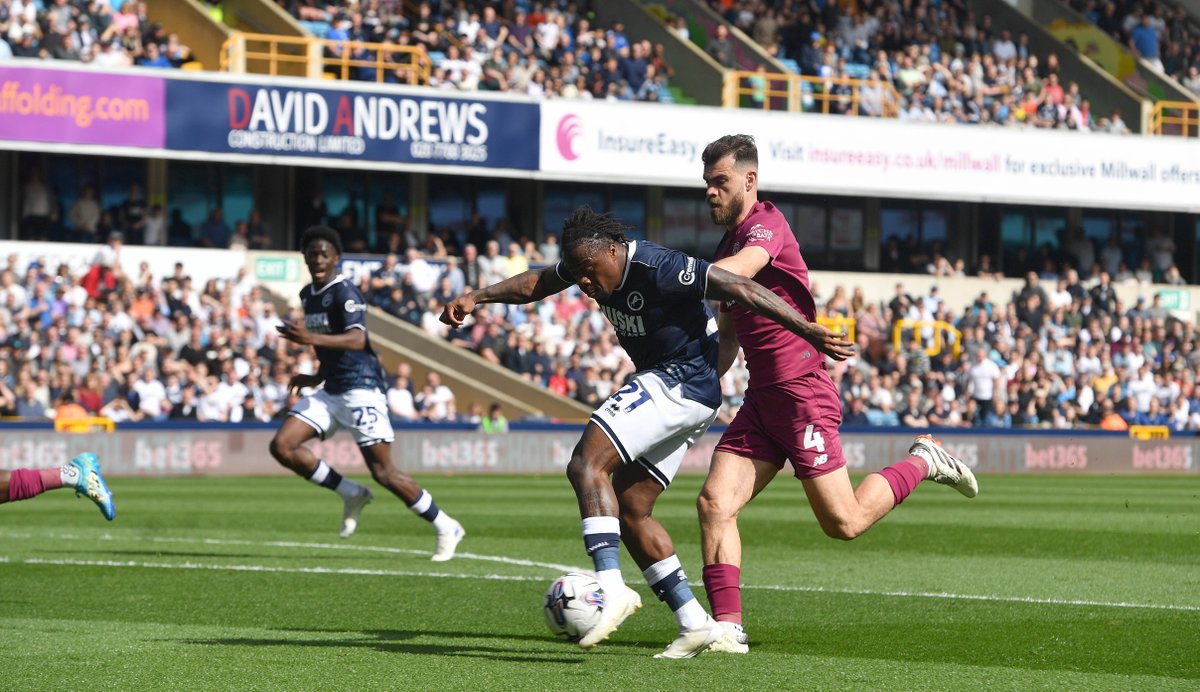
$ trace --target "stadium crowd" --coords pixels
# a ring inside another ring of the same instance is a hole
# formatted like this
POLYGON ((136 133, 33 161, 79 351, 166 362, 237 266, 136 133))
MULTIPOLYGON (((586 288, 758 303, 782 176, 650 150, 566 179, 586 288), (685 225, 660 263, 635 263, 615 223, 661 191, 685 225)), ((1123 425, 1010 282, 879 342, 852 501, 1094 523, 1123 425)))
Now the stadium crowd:
POLYGON ((1195 94, 1200 95, 1200 28, 1188 15, 1187 9, 1181 4, 1162 2, 1155 0, 1063 0, 1155 69, 1174 78, 1195 94))
MULTIPOLYGON (((929 295, 911 296, 900 285, 890 301, 868 301, 860 290, 837 286, 830 295, 817 294, 822 315, 854 318, 860 355, 834 370, 844 395, 846 424, 972 427, 1070 427, 1086 425, 1115 428, 1132 424, 1164 424, 1179 430, 1200 430, 1200 389, 1193 387, 1200 358, 1192 326, 1169 316, 1158 296, 1129 305, 1119 303, 1106 256, 1084 280, 1072 267, 1077 257, 1064 250, 1058 274, 1029 272, 1023 289, 1011 296, 978 295, 969 305, 948 304, 934 289, 929 295), (893 325, 900 319, 928 322, 915 335, 908 329, 899 349, 893 347, 893 325), (962 337, 943 338, 939 352, 932 356, 935 320, 954 326, 962 337)), ((440 270, 413 250, 403 259, 393 256, 362 284, 371 302, 384 310, 563 395, 594 406, 605 399, 633 370, 594 303, 574 289, 529 306, 483 306, 471 326, 454 332, 438 320, 443 304, 467 287, 493 283, 525 270, 531 264, 556 261, 558 246, 549 241, 526 255, 520 242, 510 243, 507 255, 493 239, 482 255, 469 245, 463 258, 451 258, 440 270)), ((722 379, 726 419, 739 407, 748 381, 743 360, 722 379)), ((1168 239, 1155 237, 1146 250, 1155 268, 1167 257, 1163 275, 1178 274, 1165 247, 1168 239)), ((1122 280, 1150 282, 1156 274, 1122 276, 1122 280)), ((986 278, 998 277, 981 268, 977 273, 986 278)))
MULTIPOLYGON (((859 355, 833 369, 843 395, 847 426, 1068 427, 1087 425, 1115 429, 1134 424, 1162 424, 1177 430, 1200 431, 1200 388, 1195 387, 1200 358, 1193 326, 1172 318, 1157 295, 1128 306, 1119 303, 1111 275, 1103 269, 1082 280, 1065 255, 1062 278, 1047 281, 1031 271, 1023 288, 1009 297, 982 293, 966 304, 951 304, 934 288, 927 295, 911 296, 899 284, 891 300, 868 300, 860 288, 837 286, 827 294, 814 286, 822 317, 854 318, 859 355), (899 350, 893 346, 893 325, 900 319, 923 321, 923 326, 905 331, 899 350), (929 324, 936 320, 955 326, 962 337, 937 337, 929 324)), ((292 373, 315 371, 314 355, 277 337, 275 306, 243 269, 227 279, 196 286, 181 263, 165 276, 142 264, 135 275, 125 275, 118 260, 124 241, 115 233, 86 266, 76 268, 44 258, 21 267, 11 255, 0 273, 0 414, 35 419, 66 415, 104 415, 118 422, 178 418, 212 421, 274 420, 293 402, 286 385, 292 373)), ((401 257, 393 255, 361 284, 373 305, 564 396, 595 406, 622 384, 633 368, 596 305, 574 289, 531 306, 482 306, 470 327, 452 331, 438 320, 443 304, 469 287, 489 284, 559 257, 559 246, 551 236, 540 244, 512 242, 502 255, 499 240, 489 240, 482 255, 468 244, 462 256, 430 261, 415 247, 401 257)), ((400 364, 387 397, 396 420, 469 421, 493 430, 506 426, 501 411, 461 410, 436 371, 418 385, 409 366, 400 364)), ((741 359, 722 379, 726 420, 740 405, 748 380, 741 359)))
POLYGON ((140 66, 166 68, 178 67, 192 60, 190 49, 174 34, 147 18, 147 3, 131 0, 120 3, 98 0, 0 0, 0 59, 12 57, 77 61, 105 67, 140 66))
MULTIPOLYGON (((1084 93, 1064 74, 1056 54, 1037 55, 1030 49, 1028 36, 993 27, 991 16, 978 16, 961 0, 926 1, 870 0, 848 3, 759 0, 710 0, 710 5, 772 55, 805 75, 826 79, 851 78, 890 83, 900 95, 900 118, 924 122, 974 124, 1130 133, 1119 113, 1095 113, 1084 93)), ((881 115, 884 103, 884 92, 869 87, 860 94, 860 106, 865 115, 881 115)), ((838 113, 851 110, 850 87, 826 81, 824 91, 847 96, 834 104, 838 113)), ((711 55, 732 58, 732 52, 711 49, 729 38, 703 37, 711 55)), ((675 25, 682 38, 690 38, 687 24, 676 20, 675 25)))
MULTIPOLYGON (((77 267, 47 257, 22 265, 13 254, 0 266, 0 416, 36 420, 104 415, 116 422, 178 419, 205 422, 271 421, 280 417, 297 398, 288 392, 288 380, 294 373, 314 373, 317 365, 311 351, 281 339, 273 328, 282 322, 271 300, 242 268, 229 278, 195 285, 182 263, 176 263, 171 272, 160 276, 144 261, 134 275, 123 272, 120 257, 124 244, 120 234, 115 232, 86 265, 77 267)), ((400 365, 387 397, 395 419, 477 423, 491 431, 502 431, 508 424, 498 407, 485 411, 477 405, 459 412, 453 394, 434 371, 421 383, 412 382, 411 368, 400 365)))
MULTIPOLYGON (((383 3, 378 0, 318 4, 312 0, 280 0, 281 5, 316 35, 331 40, 352 42, 353 58, 374 60, 373 51, 357 42, 418 47, 428 54, 434 67, 430 85, 438 89, 519 93, 538 98, 594 98, 666 102, 674 100, 667 84, 672 71, 664 56, 663 46, 628 37, 620 21, 606 27, 592 26, 585 8, 574 2, 524 2, 490 3, 479 0, 451 2, 383 3)), ((374 68, 357 71, 354 78, 375 80, 374 68)), ((397 81, 407 81, 403 66, 390 76, 397 81)))

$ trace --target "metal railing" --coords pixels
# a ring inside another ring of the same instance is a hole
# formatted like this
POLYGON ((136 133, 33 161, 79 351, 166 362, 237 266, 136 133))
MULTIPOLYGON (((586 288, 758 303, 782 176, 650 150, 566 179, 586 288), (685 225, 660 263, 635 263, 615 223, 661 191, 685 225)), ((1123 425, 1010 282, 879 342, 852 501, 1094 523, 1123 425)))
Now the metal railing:
POLYGON ((962 336, 960 331, 952 325, 943 321, 909 320, 897 320, 893 326, 893 345, 896 352, 901 352, 905 330, 910 332, 908 340, 920 343, 930 357, 939 355, 943 347, 948 344, 951 348, 953 357, 957 359, 960 355, 961 350, 962 336), (925 330, 932 328, 931 335, 924 334, 925 330))
POLYGON ((307 37, 295 37, 237 32, 223 43, 220 58, 220 70, 226 72, 264 74, 274 76, 282 74, 300 74, 308 77, 349 80, 353 77, 362 81, 393 82, 415 85, 428 85, 433 63, 421 47, 353 41, 337 41, 307 37), (362 79, 365 73, 373 78, 362 79))
POLYGON ((898 117, 901 106, 901 96, 894 86, 887 82, 842 78, 823 78, 792 74, 740 71, 733 70, 725 73, 723 105, 729 108, 744 108, 892 118, 898 117))
POLYGON ((1168 135, 1190 137, 1200 136, 1200 103, 1173 101, 1161 101, 1154 104, 1151 120, 1150 132, 1155 135, 1168 135))

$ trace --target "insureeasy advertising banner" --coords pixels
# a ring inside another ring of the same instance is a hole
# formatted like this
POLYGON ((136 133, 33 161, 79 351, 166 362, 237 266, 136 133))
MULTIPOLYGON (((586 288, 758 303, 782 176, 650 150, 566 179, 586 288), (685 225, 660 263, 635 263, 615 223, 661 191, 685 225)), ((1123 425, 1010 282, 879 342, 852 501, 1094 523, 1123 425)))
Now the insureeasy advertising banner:
POLYGON ((701 188, 701 153, 708 142, 728 133, 754 134, 760 152, 760 184, 765 190, 1005 202, 1187 211, 1200 211, 1200 140, 1175 137, 1129 136, 952 125, 934 125, 867 118, 776 113, 689 106, 597 103, 559 100, 542 104, 542 172, 565 178, 622 179, 626 181, 701 188))
POLYGON ((84 70, 73 71, 17 66, 12 63, 0 63, 0 139, 22 141, 158 148, 163 146, 166 132, 165 81, 156 71, 146 71, 145 75, 95 73, 84 70))
POLYGON ((168 120, 167 147, 178 150, 337 158, 404 163, 460 165, 494 168, 536 170, 539 160, 537 135, 539 112, 536 103, 445 97, 430 89, 428 96, 385 89, 359 91, 305 88, 288 83, 239 83, 172 80, 167 87, 168 120))

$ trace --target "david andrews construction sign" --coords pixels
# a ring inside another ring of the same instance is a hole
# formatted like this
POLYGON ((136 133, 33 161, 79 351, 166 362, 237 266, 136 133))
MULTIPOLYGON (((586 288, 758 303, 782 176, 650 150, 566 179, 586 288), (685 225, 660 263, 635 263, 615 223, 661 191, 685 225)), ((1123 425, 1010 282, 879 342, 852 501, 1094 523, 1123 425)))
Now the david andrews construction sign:
POLYGON ((538 169, 539 108, 536 104, 498 100, 415 95, 395 88, 354 91, 304 88, 281 84, 259 84, 174 80, 167 84, 167 149, 227 153, 335 158, 395 163, 449 165, 528 170, 538 169))

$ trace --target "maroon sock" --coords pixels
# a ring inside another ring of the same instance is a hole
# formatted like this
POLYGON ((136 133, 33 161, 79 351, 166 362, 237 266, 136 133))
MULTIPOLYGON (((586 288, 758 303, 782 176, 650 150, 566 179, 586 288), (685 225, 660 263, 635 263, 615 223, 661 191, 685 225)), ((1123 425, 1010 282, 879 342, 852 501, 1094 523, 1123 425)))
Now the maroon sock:
POLYGON ((877 472, 887 481, 893 492, 896 505, 900 504, 928 474, 928 462, 918 456, 911 456, 877 472))
POLYGON ((38 470, 43 486, 43 492, 62 487, 62 473, 61 468, 55 468, 38 470))
POLYGON ((703 566, 703 579, 714 618, 719 621, 742 624, 742 607, 740 595, 740 567, 730 564, 717 563, 703 566))
POLYGON ((40 494, 45 490, 42 477, 39 471, 31 469, 16 469, 10 473, 7 501, 11 502, 28 499, 40 494))

